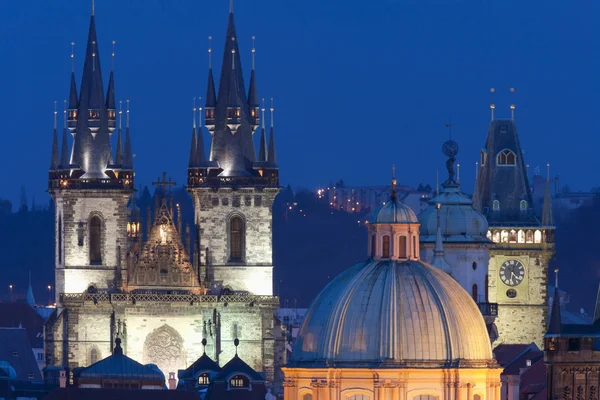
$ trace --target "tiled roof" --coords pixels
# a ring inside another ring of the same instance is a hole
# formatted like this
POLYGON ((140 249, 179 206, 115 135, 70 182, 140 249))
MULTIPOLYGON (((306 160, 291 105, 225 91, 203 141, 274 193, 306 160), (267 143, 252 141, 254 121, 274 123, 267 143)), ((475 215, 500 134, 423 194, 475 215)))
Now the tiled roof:
POLYGON ((521 354, 531 348, 540 350, 536 345, 532 343, 533 344, 500 344, 493 350, 494 356, 500 366, 505 367, 507 366, 521 354))
POLYGON ((264 382, 265 378, 260 374, 253 369, 236 354, 229 362, 224 365, 219 374, 215 377, 214 381, 223 381, 233 374, 237 373, 241 373, 247 375, 251 380, 256 381, 264 382))
POLYGON ((69 387, 69 388, 56 389, 43 399, 48 400, 70 400, 74 399, 97 400, 187 400, 198 400, 198 398, 194 393, 182 391, 166 390, 143 390, 121 389, 85 389, 69 387))
POLYGON ((43 331, 44 319, 29 305, 25 303, 0 303, 0 328, 16 328, 21 327, 25 329, 30 343, 34 348, 43 348, 43 331))
POLYGON ((8 362, 16 372, 17 380, 24 381, 42 381, 41 375, 30 344, 26 330, 22 328, 0 328, 0 361, 8 362))

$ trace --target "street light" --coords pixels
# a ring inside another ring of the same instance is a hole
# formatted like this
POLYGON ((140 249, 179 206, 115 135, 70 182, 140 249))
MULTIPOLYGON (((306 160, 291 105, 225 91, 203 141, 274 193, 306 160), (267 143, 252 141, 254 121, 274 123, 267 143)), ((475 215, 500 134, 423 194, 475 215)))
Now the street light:
POLYGON ((13 286, 11 283, 9 286, 10 298, 10 302, 14 301, 13 300, 13 286))

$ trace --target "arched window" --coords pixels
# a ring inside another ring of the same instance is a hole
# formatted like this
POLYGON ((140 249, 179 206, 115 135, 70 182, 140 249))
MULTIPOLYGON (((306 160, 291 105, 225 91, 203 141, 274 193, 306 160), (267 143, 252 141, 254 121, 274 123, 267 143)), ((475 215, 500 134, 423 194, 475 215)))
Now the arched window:
POLYGON ((518 243, 525 243, 525 232, 523 230, 519 230, 518 233, 518 243))
POLYGON ((500 209, 500 202, 498 200, 494 200, 493 203, 493 210, 495 211, 499 211, 500 209))
POLYGON ((413 258, 416 258, 417 256, 417 252, 416 237, 414 236, 412 237, 413 247, 413 258))
POLYGON ((376 254, 376 236, 374 233, 371 237, 371 257, 373 257, 374 258, 376 254))
POLYGON ((229 381, 230 387, 239 389, 240 388, 249 388, 250 383, 247 377, 243 375, 234 375, 229 381))
POLYGON ((533 231, 529 230, 526 233, 526 243, 533 243, 533 231))
POLYGON ((201 385, 205 386, 210 384, 209 374, 207 373, 203 373, 198 376, 198 385, 201 385))
POLYGON ((520 210, 523 211, 527 211, 527 209, 528 205, 526 200, 521 200, 520 203, 520 210))
POLYGON ((90 219, 89 240, 89 250, 90 264, 102 264, 101 245, 102 222, 99 216, 95 215, 90 219))
POLYGON ((472 269, 475 270, 477 269, 477 262, 473 261, 472 265, 472 269))
POLYGON ((497 154, 497 164, 500 165, 515 165, 516 163, 516 156, 514 152, 508 149, 506 149, 497 154))
POLYGON ((304 393, 306 394, 302 395, 302 400, 312 400, 313 398, 312 399, 312 394, 310 393, 304 393))
POLYGON ((508 243, 508 231, 504 230, 502 231, 501 232, 501 242, 504 243, 508 243))
POLYGON ((537 230, 536 230, 534 234, 534 242, 536 243, 540 243, 542 242, 542 238, 541 231, 537 230))
POLYGON ((370 398, 368 395, 360 394, 356 394, 348 397, 348 400, 370 400, 370 398))
POLYGON ((95 363, 99 361, 98 350, 97 348, 93 347, 90 352, 90 365, 95 363))
POLYGON ((62 246, 63 237, 62 222, 62 215, 59 215, 58 224, 57 238, 57 242, 58 250, 57 248, 58 254, 58 264, 62 264, 63 253, 62 246))
POLYGON ((407 237, 405 236, 399 236, 398 253, 398 257, 401 258, 407 258, 407 237))
POLYGON ((382 239, 382 258, 389 258, 390 256, 390 236, 386 235, 384 235, 382 239))
POLYGON ((472 296, 473 300, 477 303, 478 301, 478 288, 477 284, 473 284, 472 287, 472 296))
POLYGON ((230 219, 230 261, 237 261, 239 262, 243 260, 244 252, 244 223, 241 217, 237 216, 230 219))

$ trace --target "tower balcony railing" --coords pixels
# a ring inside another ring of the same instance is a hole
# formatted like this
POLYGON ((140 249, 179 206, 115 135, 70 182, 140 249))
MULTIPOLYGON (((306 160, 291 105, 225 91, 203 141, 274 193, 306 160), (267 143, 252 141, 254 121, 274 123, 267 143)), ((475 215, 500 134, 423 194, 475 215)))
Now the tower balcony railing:
POLYGON ((279 296, 258 295, 244 294, 222 295, 206 295, 184 294, 177 294, 160 292, 152 293, 100 293, 61 293, 59 297, 60 303, 64 305, 70 303, 93 302, 94 304, 105 303, 129 303, 134 304, 146 302, 164 302, 189 304, 191 306, 205 304, 219 304, 225 305, 242 303, 250 306, 259 305, 264 305, 279 306, 279 296))
POLYGON ((498 304, 496 303, 482 302, 478 302, 477 304, 480 311, 484 317, 497 317, 498 315, 498 304))

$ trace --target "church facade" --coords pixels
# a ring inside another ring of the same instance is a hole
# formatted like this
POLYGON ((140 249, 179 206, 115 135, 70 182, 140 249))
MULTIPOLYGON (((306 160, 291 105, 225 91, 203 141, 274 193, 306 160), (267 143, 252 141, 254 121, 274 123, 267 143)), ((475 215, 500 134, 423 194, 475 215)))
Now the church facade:
POLYGON ((255 370, 264 372, 269 383, 277 387, 278 369, 284 357, 284 336, 273 315, 280 302, 272 291, 272 204, 279 190, 273 125, 268 144, 263 119, 261 147, 257 158, 251 136, 259 127, 261 118, 254 65, 248 95, 245 91, 233 13, 230 11, 218 96, 210 68, 205 119, 212 138, 211 153, 205 157, 201 123, 193 128, 187 188, 195 203, 195 239, 192 247, 189 228, 183 228, 180 210, 167 196, 168 180, 156 182, 164 188, 152 215, 149 209, 147 233, 141 232, 140 211, 131 199, 134 193, 134 172, 128 108, 124 135, 122 131, 123 110, 116 105, 114 71, 110 73, 108 87, 105 93, 97 42, 95 16, 92 12, 81 84, 78 91, 74 72, 71 76, 70 96, 60 146, 55 123, 48 189, 56 206, 55 232, 56 240, 55 270, 57 309, 46 324, 45 346, 47 365, 72 369, 90 365, 109 355, 115 340, 120 338, 125 355, 145 364, 156 364, 167 377, 187 367, 201 356, 204 352, 222 366, 236 355, 234 340, 242 341, 238 354, 255 370), (114 131, 116 135, 116 151, 111 150, 114 131))

